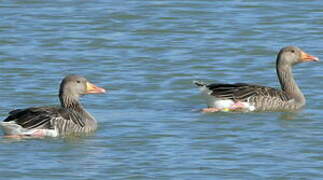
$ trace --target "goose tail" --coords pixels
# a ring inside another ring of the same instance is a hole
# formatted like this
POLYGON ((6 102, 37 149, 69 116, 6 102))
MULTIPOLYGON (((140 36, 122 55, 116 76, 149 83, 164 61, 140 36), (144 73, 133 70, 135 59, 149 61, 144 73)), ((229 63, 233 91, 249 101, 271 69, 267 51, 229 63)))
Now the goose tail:
POLYGON ((208 85, 207 83, 200 81, 195 81, 197 80, 193 81, 194 84, 199 87, 204 87, 208 85))

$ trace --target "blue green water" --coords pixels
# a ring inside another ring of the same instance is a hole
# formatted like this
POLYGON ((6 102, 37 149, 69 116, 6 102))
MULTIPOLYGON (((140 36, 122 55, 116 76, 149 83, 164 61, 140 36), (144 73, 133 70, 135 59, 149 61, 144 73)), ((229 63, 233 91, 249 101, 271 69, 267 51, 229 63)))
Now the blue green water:
POLYGON ((85 96, 81 101, 99 122, 99 128, 94 135, 80 138, 59 138, 15 140, 0 137, 0 179, 197 179, 323 179, 323 159, 322 82, 322 63, 309 63, 296 66, 294 70, 295 77, 307 99, 307 107, 299 113, 222 113, 205 114, 195 111, 205 107, 204 101, 191 81, 196 79, 212 82, 232 83, 237 82, 253 83, 276 87, 280 87, 275 72, 275 57, 280 48, 289 45, 297 45, 310 54, 323 58, 322 1, 282 1, 278 2, 254 0, 247 1, 161 0, 142 1, 138 0, 121 1, 107 0, 82 1, 62 0, 58 1, 40 0, 19 1, 18 0, 0 2, 0 118, 4 119, 9 111, 16 108, 58 104, 57 94, 60 80, 67 74, 82 74, 94 83, 107 89, 109 94, 85 96))

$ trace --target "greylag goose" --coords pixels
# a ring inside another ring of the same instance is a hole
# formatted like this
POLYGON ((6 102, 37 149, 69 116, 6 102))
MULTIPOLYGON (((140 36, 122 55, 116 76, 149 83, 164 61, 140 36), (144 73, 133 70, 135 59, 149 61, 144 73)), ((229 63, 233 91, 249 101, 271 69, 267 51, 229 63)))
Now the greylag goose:
POLYGON ((87 94, 91 94, 106 93, 105 89, 96 86, 83 77, 76 75, 68 75, 61 81, 59 92, 59 98, 61 105, 60 107, 34 107, 23 109, 17 109, 10 112, 8 117, 0 124, 6 136, 11 137, 31 136, 36 137, 41 137, 48 136, 53 137, 77 134, 88 133, 95 130, 97 126, 95 118, 85 110, 79 100, 80 96, 87 94))
POLYGON ((293 77, 292 70, 292 66, 302 62, 319 61, 317 57, 308 54, 301 50, 299 47, 289 46, 281 49, 277 55, 276 66, 277 75, 281 86, 281 90, 269 87, 242 83, 230 84, 208 84, 198 81, 193 81, 200 89, 203 95, 205 95, 207 99, 208 108, 203 109, 204 112, 229 111, 294 111, 300 109, 305 105, 306 101, 304 96, 293 77))

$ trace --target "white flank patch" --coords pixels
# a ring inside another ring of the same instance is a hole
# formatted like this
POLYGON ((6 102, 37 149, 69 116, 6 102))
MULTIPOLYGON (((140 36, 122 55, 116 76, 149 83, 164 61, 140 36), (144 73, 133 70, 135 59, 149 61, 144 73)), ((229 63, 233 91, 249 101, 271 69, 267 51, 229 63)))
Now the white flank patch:
MULTIPOLYGON (((212 91, 211 91, 205 86, 201 86, 203 87, 199 87, 200 90, 203 96, 206 98, 208 107, 216 108, 220 109, 224 109, 226 108, 230 109, 236 103, 238 103, 232 100, 228 99, 219 99, 211 95, 212 91)), ((254 111, 255 109, 255 107, 249 103, 247 102, 239 102, 244 106, 240 107, 248 111, 254 111)))
POLYGON ((243 104, 245 108, 243 108, 249 111, 254 111, 255 109, 256 108, 252 105, 251 105, 247 102, 242 102, 242 104, 243 104))
POLYGON ((218 108, 220 109, 227 108, 231 107, 234 103, 232 100, 226 99, 220 99, 216 98, 210 94, 213 92, 206 87, 206 86, 202 86, 198 88, 200 89, 202 95, 206 98, 208 107, 218 108))
POLYGON ((35 134, 41 134, 44 136, 52 137, 56 137, 59 135, 57 130, 55 129, 28 129, 24 128, 21 126, 17 124, 13 121, 9 121, 11 122, 1 122, 0 124, 3 130, 5 135, 17 135, 28 136, 32 136, 35 134))
POLYGON ((233 104, 234 106, 234 101, 229 99, 218 99, 214 98, 215 100, 211 103, 215 104, 213 106, 216 108, 223 109, 227 108, 231 108, 232 106, 233 104))
POLYGON ((3 130, 5 135, 20 135, 22 133, 23 129, 20 125, 17 124, 13 121, 9 121, 11 122, 1 122, 0 124, 3 130))
POLYGON ((54 129, 34 129, 26 131, 23 135, 33 136, 37 136, 40 135, 46 137, 57 137, 58 135, 58 131, 54 129))

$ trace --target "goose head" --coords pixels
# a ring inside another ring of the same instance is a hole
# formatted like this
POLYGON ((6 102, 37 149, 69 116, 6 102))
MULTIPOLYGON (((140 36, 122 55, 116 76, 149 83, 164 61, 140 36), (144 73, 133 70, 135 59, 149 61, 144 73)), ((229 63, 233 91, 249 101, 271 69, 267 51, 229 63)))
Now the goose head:
POLYGON ((104 93, 107 91, 106 90, 91 83, 85 78, 81 76, 77 75, 67 75, 62 81, 60 85, 59 95, 62 96, 66 96, 78 98, 79 97, 86 94, 97 94, 104 93))
POLYGON ((291 66, 300 63, 304 62, 319 61, 319 58, 316 57, 309 54, 305 52, 299 48, 294 46, 289 46, 282 48, 278 54, 277 59, 277 65, 282 65, 280 66, 286 65, 291 66))

